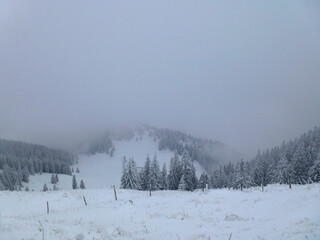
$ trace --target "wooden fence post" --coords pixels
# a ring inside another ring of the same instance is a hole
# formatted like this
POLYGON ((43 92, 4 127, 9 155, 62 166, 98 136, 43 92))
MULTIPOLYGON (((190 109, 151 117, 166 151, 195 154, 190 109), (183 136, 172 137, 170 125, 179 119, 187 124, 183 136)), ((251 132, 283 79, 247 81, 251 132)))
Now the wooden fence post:
POLYGON ((83 199, 86 206, 87 206, 87 203, 85 197, 83 195, 83 199))
POLYGON ((117 197, 115 185, 114 186, 114 193, 115 199, 117 202, 117 197))
POLYGON ((49 215, 49 204, 47 200, 47 212, 49 215))

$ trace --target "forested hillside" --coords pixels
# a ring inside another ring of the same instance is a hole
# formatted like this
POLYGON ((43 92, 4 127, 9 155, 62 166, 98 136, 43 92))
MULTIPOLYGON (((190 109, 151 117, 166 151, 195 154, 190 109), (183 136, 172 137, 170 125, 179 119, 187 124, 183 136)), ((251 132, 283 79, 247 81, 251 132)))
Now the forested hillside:
POLYGON ((71 175, 70 165, 74 163, 76 159, 74 155, 64 151, 53 149, 40 145, 25 143, 24 142, 12 141, 0 139, 0 190, 13 190, 18 189, 22 186, 22 182, 29 182, 29 175, 33 175, 36 173, 49 173, 66 174, 71 175))
POLYGON ((240 188, 254 186, 265 186, 272 183, 288 184, 290 188, 292 184, 303 184, 320 181, 320 127, 315 127, 314 129, 293 140, 287 142, 283 142, 281 146, 273 147, 262 152, 258 151, 257 155, 250 161, 246 161, 242 160, 235 164, 231 163, 222 166, 217 170, 213 174, 208 182, 213 188, 222 188, 227 187, 240 188))
POLYGON ((126 189, 153 190, 185 190, 192 191, 197 188, 203 188, 207 186, 210 188, 228 188, 241 189, 256 186, 264 186, 275 183, 286 184, 291 188, 291 184, 305 184, 320 181, 320 128, 317 127, 297 139, 287 142, 283 142, 281 146, 268 149, 262 152, 258 151, 257 155, 250 161, 246 161, 242 159, 235 164, 231 162, 221 166, 211 174, 203 173, 198 180, 194 173, 193 159, 200 161, 205 159, 204 166, 209 159, 201 158, 203 146, 207 146, 206 140, 195 139, 182 133, 170 130, 158 130, 154 131, 154 137, 160 136, 159 148, 175 151, 175 155, 171 160, 168 175, 165 166, 160 170, 156 157, 151 164, 148 156, 144 168, 138 172, 134 160, 130 159, 128 163, 124 158, 121 182, 121 187, 126 189), (182 155, 180 161, 178 154, 182 155))
POLYGON ((89 145, 84 152, 88 154, 102 153, 106 153, 112 156, 116 150, 113 141, 116 140, 130 140, 134 138, 137 141, 141 140, 144 134, 146 134, 154 139, 155 142, 158 142, 158 147, 159 151, 165 150, 169 150, 182 156, 185 151, 188 152, 192 160, 199 162, 200 165, 208 171, 212 171, 217 168, 219 164, 223 164, 226 160, 234 162, 236 160, 240 159, 241 154, 229 149, 221 142, 197 138, 176 130, 158 128, 143 124, 130 129, 123 129, 109 130, 86 145, 89 145))

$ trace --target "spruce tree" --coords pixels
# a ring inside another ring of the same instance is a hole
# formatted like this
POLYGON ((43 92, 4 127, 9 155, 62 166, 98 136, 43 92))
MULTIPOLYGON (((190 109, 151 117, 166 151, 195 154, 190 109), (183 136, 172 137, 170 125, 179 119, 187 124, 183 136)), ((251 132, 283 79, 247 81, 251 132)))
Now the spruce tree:
POLYGON ((245 163, 243 159, 241 159, 240 162, 237 163, 236 170, 235 175, 236 173, 235 181, 233 186, 235 189, 239 189, 242 191, 243 188, 247 188, 249 187, 251 183, 251 179, 246 168, 245 163))
POLYGON ((44 192, 48 191, 48 189, 47 184, 44 184, 43 189, 44 192))
POLYGON ((207 174, 203 172, 200 176, 199 181, 199 188, 203 188, 202 189, 206 188, 206 185, 209 184, 209 179, 207 174))
POLYGON ((51 184, 56 184, 57 183, 55 175, 52 173, 51 176, 51 184))
POLYGON ((6 190, 5 189, 5 187, 3 183, 2 182, 1 177, 0 179, 0 191, 6 190))
POLYGON ((122 162, 122 173, 121 177, 120 188, 125 189, 127 188, 128 177, 127 172, 127 161, 125 156, 124 155, 122 162))
POLYGON ((85 189, 85 185, 83 180, 81 180, 80 183, 80 187, 81 189, 85 189))
POLYGON ((320 182, 320 151, 319 154, 318 158, 315 162, 314 164, 309 171, 309 176, 312 182, 320 182))
POLYGON ((141 189, 144 190, 149 190, 150 184, 150 173, 151 175, 150 170, 151 164, 150 159, 148 154, 147 156, 144 167, 141 174, 141 189))
POLYGON ((157 156, 155 155, 152 162, 150 170, 150 176, 149 181, 150 187, 152 191, 159 190, 160 188, 160 172, 159 165, 157 160, 157 156))
POLYGON ((170 167, 168 177, 168 181, 169 189, 172 190, 176 190, 179 188, 179 184, 182 176, 182 166, 177 153, 176 152, 174 156, 171 160, 170 163, 170 167))
POLYGON ((22 181, 26 182, 27 184, 29 181, 29 176, 30 174, 27 166, 25 166, 22 170, 22 181))
POLYGON ((78 188, 77 184, 76 177, 77 176, 73 175, 72 184, 72 189, 77 189, 78 188))
POLYGON ((290 185, 289 186, 290 189, 293 181, 293 178, 294 170, 292 166, 291 162, 289 162, 286 156, 287 155, 283 155, 280 160, 278 169, 278 173, 280 184, 282 183, 290 185))
POLYGON ((136 190, 140 188, 138 179, 138 175, 137 171, 136 164, 133 158, 130 158, 129 163, 128 161, 127 172, 127 179, 126 188, 129 189, 136 189, 136 190))
POLYGON ((196 184, 195 169, 192 162, 190 155, 188 151, 184 151, 184 152, 181 159, 182 173, 182 177, 180 178, 179 185, 179 189, 183 190, 192 191, 196 188, 196 184), (184 186, 180 187, 181 183, 184 186))
POLYGON ((162 190, 166 190, 168 189, 168 185, 167 174, 166 163, 164 163, 162 169, 161 173, 160 174, 160 189, 162 190))
POLYGON ((294 176, 294 183, 303 184, 307 183, 308 179, 308 164, 306 156, 305 147, 305 145, 303 141, 298 145, 298 146, 292 157, 292 165, 294 173, 293 178, 294 176))

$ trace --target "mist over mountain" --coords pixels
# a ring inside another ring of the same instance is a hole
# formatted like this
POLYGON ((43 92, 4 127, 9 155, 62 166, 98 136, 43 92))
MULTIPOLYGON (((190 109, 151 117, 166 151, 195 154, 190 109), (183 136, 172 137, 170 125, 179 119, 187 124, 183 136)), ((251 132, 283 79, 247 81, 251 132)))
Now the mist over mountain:
POLYGON ((183 2, 163 1, 156 3, 144 1, 136 3, 100 2, 95 3, 72 1, 55 2, 23 1, 5 1, 0 8, 0 107, 0 130, 2 138, 38 143, 60 148, 71 148, 78 139, 92 138, 109 127, 137 122, 144 122, 160 128, 171 128, 200 138, 217 140, 251 157, 255 156, 257 148, 268 148, 280 143, 284 139, 292 138, 318 125, 320 117, 319 75, 320 49, 320 27, 319 0, 304 1, 288 0, 275 3, 262 1, 249 2, 207 1, 200 3, 188 0, 183 2))
POLYGON ((220 166, 219 165, 237 161, 245 156, 221 142, 205 139, 197 138, 177 130, 157 128, 146 124, 138 124, 133 127, 129 127, 115 128, 103 131, 94 138, 88 141, 84 141, 77 145, 76 152, 88 154, 105 153, 110 154, 111 151, 117 151, 113 145, 113 140, 124 140, 129 141, 133 139, 137 141, 144 135, 146 135, 154 139, 154 142, 157 142, 158 147, 158 151, 167 150, 178 153, 181 156, 186 149, 190 154, 192 159, 200 163, 203 167, 209 171, 211 171, 220 166))

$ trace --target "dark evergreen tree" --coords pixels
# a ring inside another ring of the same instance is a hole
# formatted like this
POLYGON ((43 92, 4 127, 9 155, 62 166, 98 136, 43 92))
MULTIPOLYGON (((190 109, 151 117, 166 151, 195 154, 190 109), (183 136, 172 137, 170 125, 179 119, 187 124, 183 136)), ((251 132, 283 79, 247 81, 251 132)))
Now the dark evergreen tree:
POLYGON ((308 179, 308 164, 305 150, 304 143, 302 140, 296 149, 293 156, 292 157, 292 165, 294 173, 293 175, 294 179, 294 183, 303 184, 307 183, 308 179))
POLYGON ((81 180, 80 183, 80 187, 81 189, 85 189, 85 185, 83 180, 81 180))
POLYGON ((3 183, 2 182, 1 177, 0 180, 0 191, 5 190, 5 187, 3 183))
POLYGON ((182 156, 181 161, 182 171, 182 175, 179 182, 179 189, 182 190, 192 191, 196 188, 197 184, 195 176, 195 171, 189 152, 185 151, 182 156))
POLYGON ((150 169, 150 175, 149 179, 150 189, 148 189, 154 191, 156 190, 160 190, 160 172, 159 165, 157 160, 157 156, 155 155, 152 162, 150 169))
POLYGON ((176 152, 174 156, 171 160, 170 163, 170 167, 168 177, 168 181, 169 189, 172 190, 176 190, 179 188, 179 184, 182 176, 182 166, 177 153, 176 152))
POLYGON ((199 188, 205 189, 207 184, 208 186, 209 184, 209 178, 207 174, 203 172, 200 176, 199 181, 199 188))
POLYGON ((130 159, 127 166, 127 178, 126 189, 140 189, 138 178, 137 167, 136 169, 136 164, 133 158, 130 158, 130 159))
POLYGON ((44 192, 48 191, 48 189, 47 184, 44 184, 43 189, 44 192))
POLYGON ((143 169, 141 173, 141 189, 144 190, 149 190, 150 186, 150 177, 151 173, 150 172, 151 162, 149 156, 149 154, 146 159, 146 161, 143 169))
POLYGON ((22 170, 22 181, 26 182, 27 184, 29 181, 29 177, 30 173, 29 172, 28 167, 24 167, 22 170))
POLYGON ((72 182, 72 189, 77 189, 78 187, 76 179, 76 177, 77 176, 73 175, 72 182))
POLYGON ((243 188, 247 188, 251 186, 251 182, 250 175, 249 175, 245 165, 245 163, 243 159, 241 159, 241 161, 237 163, 236 170, 235 175, 236 173, 235 180, 233 187, 236 189, 240 189, 242 191, 243 188))
POLYGON ((128 177, 127 170, 127 161, 125 156, 124 155, 122 162, 122 173, 120 183, 120 188, 125 189, 127 188, 128 177))
POLYGON ((166 190, 168 189, 168 185, 167 174, 166 164, 164 162, 162 170, 160 174, 160 190, 166 190))
POLYGON ((57 184, 56 177, 52 172, 51 177, 51 184, 56 184, 56 182, 57 184))
POLYGON ((320 182, 320 151, 318 157, 318 158, 315 162, 314 164, 309 171, 309 176, 312 182, 320 182))

